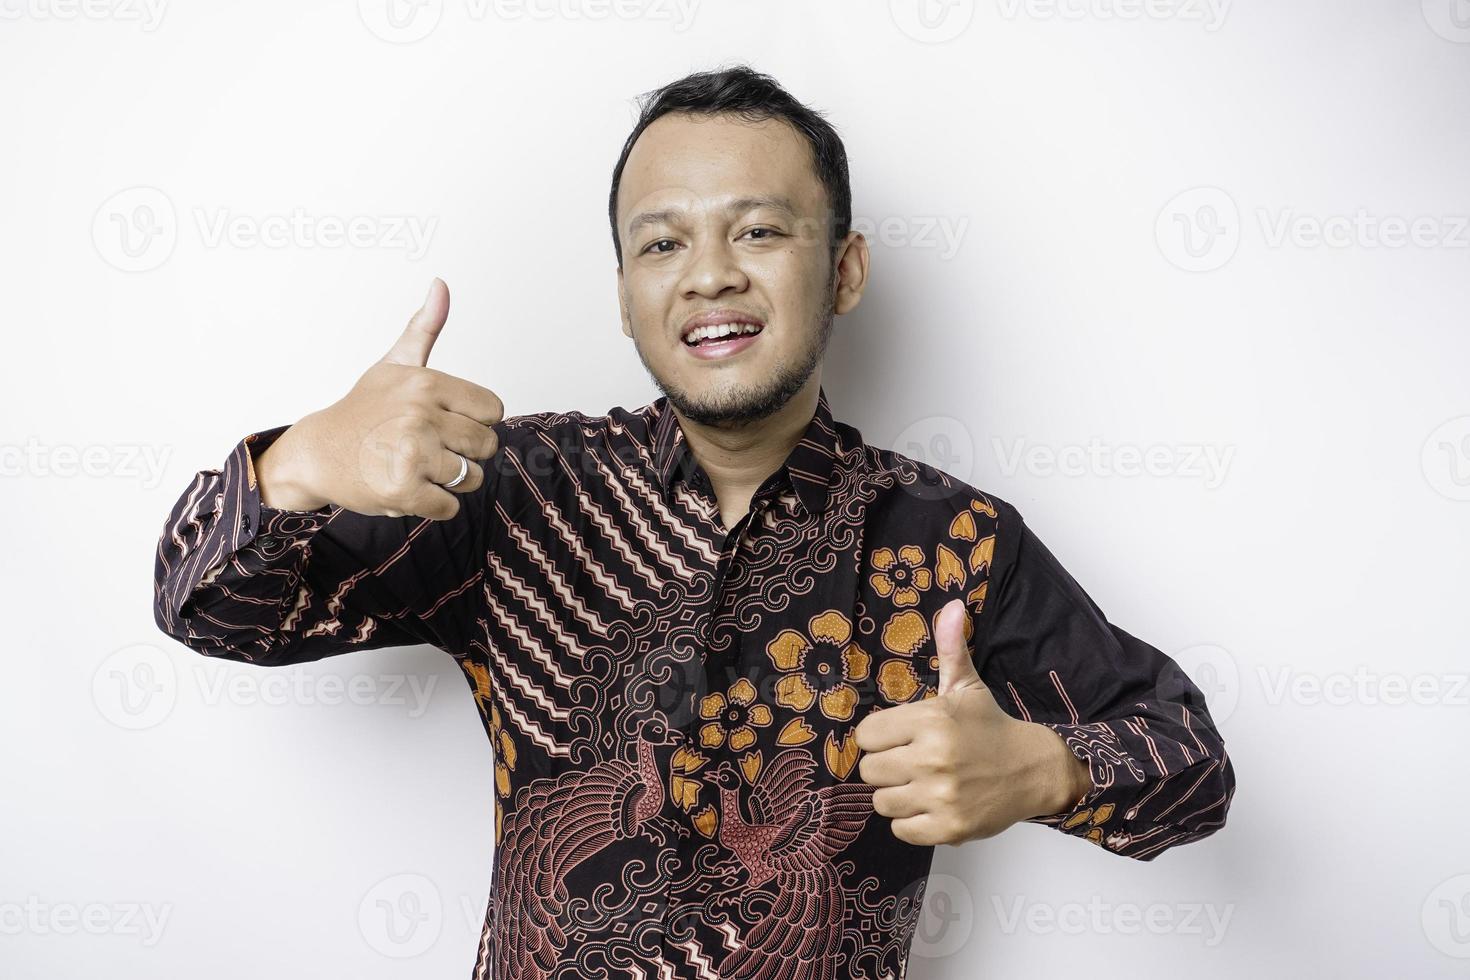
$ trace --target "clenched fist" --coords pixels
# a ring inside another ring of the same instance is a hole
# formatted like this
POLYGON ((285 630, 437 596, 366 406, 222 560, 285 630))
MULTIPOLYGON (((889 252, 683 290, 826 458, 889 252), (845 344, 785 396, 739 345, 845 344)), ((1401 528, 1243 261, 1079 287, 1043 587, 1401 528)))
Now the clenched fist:
POLYGON ((280 509, 311 510, 333 504, 363 515, 399 517, 411 515, 446 521, 459 513, 458 494, 472 492, 483 484, 484 472, 478 460, 488 460, 499 447, 491 425, 504 417, 501 399, 485 388, 426 366, 429 354, 447 319, 449 296, 447 286, 435 277, 422 307, 414 314, 392 348, 361 376, 344 398, 290 426, 254 463, 263 504, 280 509), (468 460, 468 474, 451 491, 442 487, 460 474, 462 456, 468 460))

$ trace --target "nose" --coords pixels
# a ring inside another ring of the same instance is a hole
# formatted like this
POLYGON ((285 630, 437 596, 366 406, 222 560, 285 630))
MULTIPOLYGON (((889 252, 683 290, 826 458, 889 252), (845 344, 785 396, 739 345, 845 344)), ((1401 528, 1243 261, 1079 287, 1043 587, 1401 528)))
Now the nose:
POLYGON ((713 234, 704 236, 696 247, 685 269, 680 288, 685 299, 700 298, 715 299, 728 292, 742 293, 749 288, 749 279, 741 267, 735 251, 723 235, 713 234))

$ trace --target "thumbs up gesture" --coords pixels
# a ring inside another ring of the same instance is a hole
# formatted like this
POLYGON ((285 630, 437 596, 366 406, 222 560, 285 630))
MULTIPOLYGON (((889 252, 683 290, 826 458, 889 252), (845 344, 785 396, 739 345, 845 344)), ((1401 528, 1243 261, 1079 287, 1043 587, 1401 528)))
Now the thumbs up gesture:
POLYGON ((876 813, 892 818, 892 832, 900 839, 916 845, 954 844, 995 835, 1020 820, 1065 811, 1092 786, 1086 764, 1073 755, 1058 734, 1043 725, 1014 719, 999 706, 977 672, 965 640, 965 603, 957 598, 941 609, 936 628, 939 679, 935 697, 871 712, 855 729, 861 779, 877 787, 872 798, 876 813))
POLYGON ((491 425, 503 418, 503 402, 490 390, 427 366, 429 355, 446 322, 449 305, 448 287, 435 277, 424 302, 387 353, 369 368, 341 400, 291 425, 254 463, 263 504, 283 509, 312 510, 332 503, 361 514, 397 517, 411 515, 446 521, 459 513, 459 494, 471 493, 483 484, 483 468, 476 460, 489 460, 499 446, 491 425), (468 462, 465 478, 451 488, 443 487, 461 474, 461 457, 468 462))

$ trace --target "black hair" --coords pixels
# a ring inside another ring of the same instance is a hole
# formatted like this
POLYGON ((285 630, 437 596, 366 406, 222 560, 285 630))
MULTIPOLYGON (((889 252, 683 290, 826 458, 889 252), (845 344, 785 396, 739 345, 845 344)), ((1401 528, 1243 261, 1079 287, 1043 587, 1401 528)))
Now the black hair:
POLYGON ((774 118, 784 119, 806 139, 812 150, 817 175, 826 192, 831 213, 828 229, 828 243, 833 252, 851 229, 851 196, 846 149, 837 132, 821 113, 799 102, 769 76, 742 65, 735 66, 691 74, 639 97, 639 120, 626 141, 613 172, 608 210, 618 268, 622 269, 621 240, 617 223, 618 193, 625 164, 637 139, 653 121, 672 112, 711 116, 730 113, 753 123, 774 118))

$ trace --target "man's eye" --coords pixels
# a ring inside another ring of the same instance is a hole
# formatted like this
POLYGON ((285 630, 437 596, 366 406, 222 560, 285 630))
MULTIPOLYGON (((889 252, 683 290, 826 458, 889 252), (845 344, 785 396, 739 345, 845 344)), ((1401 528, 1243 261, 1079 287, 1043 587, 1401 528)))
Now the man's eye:
POLYGON ((658 246, 663 245, 669 245, 671 246, 675 244, 672 240, 662 239, 651 243, 643 249, 644 253, 654 252, 657 254, 667 254, 667 250, 658 250, 658 246))
POLYGON ((757 227, 749 230, 746 234, 754 236, 758 233, 765 233, 756 240, 766 240, 780 236, 780 232, 775 229, 767 227, 757 227))

